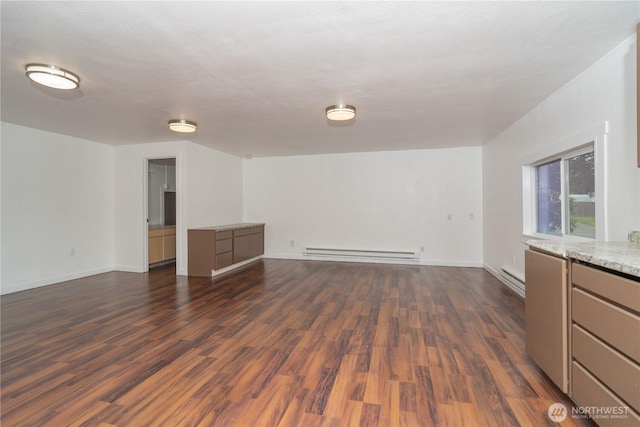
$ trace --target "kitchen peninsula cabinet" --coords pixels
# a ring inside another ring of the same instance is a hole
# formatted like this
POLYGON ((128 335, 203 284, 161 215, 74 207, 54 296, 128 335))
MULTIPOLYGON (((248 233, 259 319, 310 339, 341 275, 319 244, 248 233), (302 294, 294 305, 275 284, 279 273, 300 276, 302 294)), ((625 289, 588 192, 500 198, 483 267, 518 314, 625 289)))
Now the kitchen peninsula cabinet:
POLYGON ((615 242, 567 243, 544 241, 527 241, 532 250, 527 250, 525 257, 526 298, 525 303, 527 352, 555 383, 557 364, 549 368, 545 360, 557 353, 556 339, 560 334, 568 338, 562 342, 562 369, 568 369, 568 388, 560 387, 584 411, 600 426, 620 426, 640 425, 640 244, 632 242, 615 242), (545 325, 543 320, 534 320, 533 331, 529 321, 541 316, 546 319, 551 306, 556 313, 558 297, 564 305, 560 321, 553 313, 553 325, 545 325), (541 325, 544 330, 542 334, 535 329, 541 325), (550 337, 544 337, 554 330, 550 337), (534 349, 529 345, 535 342, 534 349), (541 360, 539 353, 545 355, 541 360))
POLYGON ((264 224, 248 223, 207 227, 188 230, 188 275, 193 276, 211 277, 215 271, 261 256, 264 252, 264 224))

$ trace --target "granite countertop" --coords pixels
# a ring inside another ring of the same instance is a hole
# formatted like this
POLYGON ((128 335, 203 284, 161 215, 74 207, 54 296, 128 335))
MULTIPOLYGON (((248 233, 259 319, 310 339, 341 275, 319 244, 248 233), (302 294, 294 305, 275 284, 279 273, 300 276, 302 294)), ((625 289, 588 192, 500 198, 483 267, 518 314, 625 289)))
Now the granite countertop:
POLYGON ((223 225, 213 226, 196 228, 202 230, 208 230, 223 231, 237 229, 247 228, 260 226, 264 226, 264 223, 238 223, 234 224, 223 225))
POLYGON ((571 258, 598 266, 634 276, 640 277, 640 244, 633 242, 582 242, 578 243, 568 242, 562 242, 554 240, 529 240, 525 243, 531 247, 545 252, 565 258, 571 258))

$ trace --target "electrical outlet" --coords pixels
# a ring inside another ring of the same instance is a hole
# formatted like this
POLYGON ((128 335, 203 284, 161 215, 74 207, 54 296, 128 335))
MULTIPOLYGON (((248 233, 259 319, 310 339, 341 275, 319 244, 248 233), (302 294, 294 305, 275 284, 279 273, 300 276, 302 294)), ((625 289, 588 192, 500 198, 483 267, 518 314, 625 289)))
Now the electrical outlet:
POLYGON ((474 215, 473 213, 469 213, 468 217, 470 221, 474 220, 474 215))
POLYGON ((290 240, 290 247, 295 247, 295 242, 294 240, 290 240))
POLYGON ((512 264, 515 265, 516 265, 516 255, 514 254, 512 254, 512 264))
POLYGON ((453 214, 449 213, 447 215, 447 221, 452 221, 452 215, 453 214))
POLYGON ((424 252, 424 248, 425 250, 424 246, 421 246, 420 248, 420 252, 424 252))
POLYGON ((71 248, 70 252, 70 256, 75 256, 75 248, 71 248))

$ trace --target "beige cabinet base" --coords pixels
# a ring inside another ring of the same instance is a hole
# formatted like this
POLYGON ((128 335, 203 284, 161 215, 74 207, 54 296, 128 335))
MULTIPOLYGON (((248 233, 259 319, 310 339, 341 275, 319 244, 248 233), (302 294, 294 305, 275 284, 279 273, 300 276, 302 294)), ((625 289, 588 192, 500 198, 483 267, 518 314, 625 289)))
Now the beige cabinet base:
POLYGON ((248 226, 240 224, 236 226, 228 226, 210 227, 188 230, 188 275, 197 276, 212 277, 213 271, 222 269, 258 256, 264 254, 264 225, 248 226))
POLYGON ((176 257, 176 234, 175 227, 167 227, 165 228, 156 228, 148 230, 148 263, 152 264, 177 258, 176 257))
POLYGON ((567 273, 567 260, 530 250, 525 250, 525 257, 526 297, 525 306, 526 350, 529 355, 559 388, 564 392, 568 393, 568 369, 569 361, 568 354, 567 273))
POLYGON ((572 342, 572 399, 579 405, 586 407, 608 408, 613 407, 626 408, 625 418, 594 418, 595 422, 602 426, 617 426, 640 425, 640 351, 640 317, 638 313, 640 306, 640 281, 629 276, 625 276, 574 261, 571 266, 572 289, 571 298, 572 342))

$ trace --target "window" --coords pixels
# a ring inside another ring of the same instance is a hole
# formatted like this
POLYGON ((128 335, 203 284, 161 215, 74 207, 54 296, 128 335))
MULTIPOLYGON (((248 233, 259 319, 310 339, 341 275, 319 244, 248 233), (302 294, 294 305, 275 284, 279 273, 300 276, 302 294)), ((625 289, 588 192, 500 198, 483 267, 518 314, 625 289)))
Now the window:
POLYGON ((561 162, 559 160, 544 164, 536 167, 536 194, 537 210, 536 214, 537 232, 545 234, 562 235, 561 183, 561 162))
POLYGON ((595 158, 593 144, 580 150, 573 151, 552 160, 534 166, 535 174, 535 229, 537 233, 561 236, 567 235, 595 239, 596 235, 595 171, 595 158))
POLYGON ((606 241, 609 235, 608 230, 609 217, 606 209, 607 195, 607 166, 606 157, 609 129, 609 123, 605 121, 560 139, 542 144, 538 150, 526 154, 521 158, 522 172, 522 212, 523 216, 522 227, 523 237, 530 238, 594 239, 606 241))

